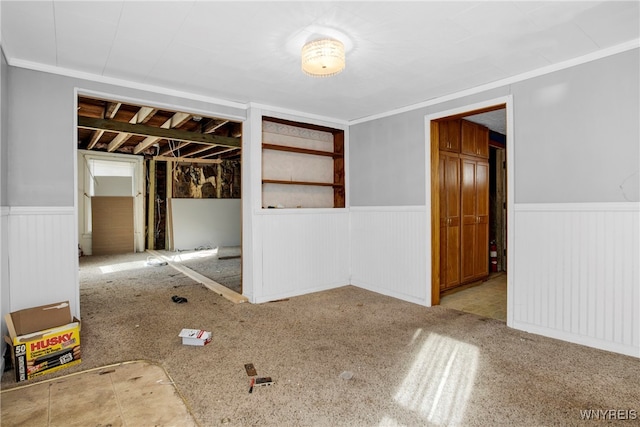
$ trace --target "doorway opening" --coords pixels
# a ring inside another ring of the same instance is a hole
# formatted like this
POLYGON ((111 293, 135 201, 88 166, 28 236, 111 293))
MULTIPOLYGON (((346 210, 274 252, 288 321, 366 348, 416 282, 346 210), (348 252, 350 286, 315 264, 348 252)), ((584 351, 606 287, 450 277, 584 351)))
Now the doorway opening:
POLYGON ((439 117, 429 122, 431 135, 432 275, 432 303, 505 321, 507 317, 507 146, 506 104, 499 104, 439 117))
MULTIPOLYGON (((201 276, 242 295, 241 240, 242 215, 241 207, 242 122, 138 101, 118 99, 96 94, 78 93, 76 100, 77 122, 78 248, 80 257, 134 254, 147 251, 143 268, 169 264, 191 269, 201 276), (114 230, 118 231, 121 243, 114 245, 114 230)), ((104 264, 110 265, 111 260, 105 259, 104 264)))

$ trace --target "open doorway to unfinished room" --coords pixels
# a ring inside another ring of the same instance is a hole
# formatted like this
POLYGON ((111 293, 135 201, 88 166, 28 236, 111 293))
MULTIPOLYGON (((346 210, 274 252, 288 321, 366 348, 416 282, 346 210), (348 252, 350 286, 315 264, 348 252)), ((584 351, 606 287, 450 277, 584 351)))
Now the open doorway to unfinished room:
POLYGON ((431 120, 432 236, 432 303, 467 312, 506 321, 507 315, 507 212, 506 139, 507 133, 505 104, 431 120))
POLYGON ((171 267, 189 270, 238 294, 242 295, 241 260, 241 162, 242 122, 193 112, 174 110, 165 106, 79 94, 77 98, 77 145, 79 254, 81 271, 83 266, 97 267, 96 263, 111 266, 104 271, 123 268, 134 269, 144 275, 145 269, 166 266, 175 274, 171 267), (122 163, 135 165, 131 178, 119 176, 122 163), (117 234, 120 240, 136 243, 115 246, 110 243, 117 234), (122 261, 137 253, 136 262, 122 261), (94 230, 108 230, 98 236, 94 230), (96 165, 103 167, 98 175, 96 165), (134 224, 126 228, 121 224, 134 224))

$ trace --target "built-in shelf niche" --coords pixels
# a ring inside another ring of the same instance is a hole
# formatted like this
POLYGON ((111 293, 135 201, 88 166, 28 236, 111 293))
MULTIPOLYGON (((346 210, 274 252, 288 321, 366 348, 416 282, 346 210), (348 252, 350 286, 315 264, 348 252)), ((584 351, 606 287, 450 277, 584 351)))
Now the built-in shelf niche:
POLYGON ((344 161, 344 130, 268 117, 263 117, 262 138, 262 198, 263 208, 345 208, 344 161))

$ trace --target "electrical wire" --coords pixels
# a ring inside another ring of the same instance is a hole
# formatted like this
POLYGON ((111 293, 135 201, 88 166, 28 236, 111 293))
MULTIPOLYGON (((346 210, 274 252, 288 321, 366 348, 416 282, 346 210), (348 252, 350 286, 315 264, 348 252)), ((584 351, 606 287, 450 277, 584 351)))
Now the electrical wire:
POLYGON ((158 220, 157 221, 155 229, 154 236, 156 238, 158 238, 160 234, 160 228, 161 222, 160 215, 162 199, 157 195, 156 196, 156 204, 157 212, 156 210, 158 220))

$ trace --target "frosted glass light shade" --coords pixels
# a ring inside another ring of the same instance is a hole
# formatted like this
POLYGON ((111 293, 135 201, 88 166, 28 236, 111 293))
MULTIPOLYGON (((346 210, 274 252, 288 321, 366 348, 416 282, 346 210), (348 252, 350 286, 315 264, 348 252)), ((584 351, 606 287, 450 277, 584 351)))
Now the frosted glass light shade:
POLYGON ((303 46, 301 56, 301 63, 303 72, 311 76, 320 77, 326 77, 335 75, 341 72, 345 67, 345 49, 343 43, 334 39, 320 39, 309 42, 303 46))

